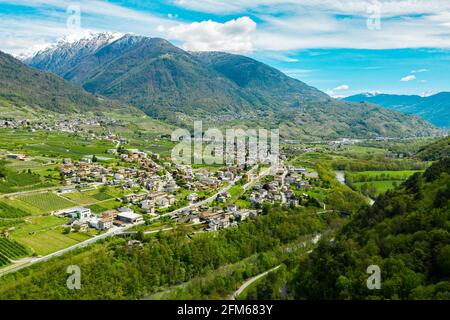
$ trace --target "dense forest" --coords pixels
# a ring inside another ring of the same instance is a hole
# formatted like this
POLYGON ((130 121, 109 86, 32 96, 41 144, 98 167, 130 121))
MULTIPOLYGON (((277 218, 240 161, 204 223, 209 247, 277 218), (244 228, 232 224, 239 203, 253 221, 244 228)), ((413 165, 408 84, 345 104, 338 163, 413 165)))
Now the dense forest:
POLYGON ((450 137, 449 137, 442 139, 435 142, 429 145, 423 147, 417 152, 416 156, 425 161, 433 161, 438 160, 445 157, 449 157, 450 155, 450 137))
POLYGON ((446 158, 434 164, 422 174, 417 173, 396 189, 380 196, 373 207, 364 207, 342 230, 334 239, 321 241, 317 249, 293 271, 288 282, 292 297, 296 299, 450 299, 450 238, 449 234, 450 196, 450 158, 446 158), (369 290, 366 285, 367 276, 366 270, 369 265, 378 265, 381 270, 382 285, 380 290, 369 290))

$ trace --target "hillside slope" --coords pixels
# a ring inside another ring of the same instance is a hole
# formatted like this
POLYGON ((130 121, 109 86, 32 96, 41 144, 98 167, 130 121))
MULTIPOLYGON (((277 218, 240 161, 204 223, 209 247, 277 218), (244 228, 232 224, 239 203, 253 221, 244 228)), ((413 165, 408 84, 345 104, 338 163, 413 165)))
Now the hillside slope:
POLYGON ((354 137, 381 136, 403 136, 428 135, 436 132, 435 128, 421 119, 404 115, 375 106, 338 101, 296 79, 292 79, 275 69, 248 57, 223 53, 190 53, 176 47, 164 39, 125 35, 119 39, 101 46, 94 52, 83 54, 83 58, 75 63, 67 51, 79 50, 80 44, 75 43, 62 50, 53 49, 36 55, 26 61, 29 65, 56 72, 66 79, 83 86, 87 91, 109 97, 138 107, 151 116, 181 125, 192 125, 193 120, 200 119, 209 124, 218 126, 238 124, 266 127, 279 127, 284 136, 297 137, 327 137, 350 136, 354 137), (57 68, 52 65, 51 61, 58 61, 57 68))
POLYGON ((373 103, 408 114, 412 114, 417 115, 439 127, 450 128, 450 92, 442 92, 425 98, 417 95, 402 95, 380 94, 361 94, 345 98, 344 100, 354 102, 368 102, 373 103))
POLYGON ((379 197, 373 207, 367 207, 353 217, 351 222, 339 233, 333 241, 322 241, 320 245, 298 269, 289 282, 295 298, 322 299, 450 299, 450 235, 449 231, 450 213, 450 157, 435 163, 422 174, 417 173, 411 177, 398 188, 379 197), (379 265, 381 272, 381 290, 369 290, 366 285, 366 281, 369 276, 365 271, 369 265, 379 265))
POLYGON ((73 84, 53 74, 40 71, 29 67, 11 56, 0 51, 0 99, 3 103, 18 107, 24 106, 41 108, 56 112, 65 113, 80 111, 94 110, 101 107, 101 103, 96 97, 73 84))
POLYGON ((446 137, 435 142, 420 149, 416 154, 417 157, 424 161, 435 161, 446 157, 450 157, 450 137, 446 137))

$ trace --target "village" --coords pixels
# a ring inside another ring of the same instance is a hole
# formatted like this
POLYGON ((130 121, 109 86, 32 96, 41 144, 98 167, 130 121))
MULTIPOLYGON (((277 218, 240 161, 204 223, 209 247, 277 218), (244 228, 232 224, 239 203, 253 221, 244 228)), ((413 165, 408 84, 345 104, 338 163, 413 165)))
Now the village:
POLYGON ((23 129, 32 132, 42 131, 47 132, 57 132, 71 134, 77 134, 92 140, 104 140, 114 142, 119 142, 120 140, 119 136, 111 132, 107 127, 116 126, 120 126, 124 124, 121 121, 102 116, 81 117, 77 116, 60 116, 60 117, 45 119, 28 119, 0 118, 0 129, 9 129, 13 130, 18 129, 23 129), (95 133, 87 128, 95 128, 102 129, 103 133, 95 133))
POLYGON ((116 187, 128 192, 127 194, 116 199, 118 208, 97 212, 81 206, 60 210, 52 214, 70 218, 70 231, 85 231, 89 228, 105 231, 131 225, 149 224, 162 216, 168 216, 177 223, 205 225, 205 231, 213 231, 234 226, 248 218, 253 218, 260 214, 265 203, 273 204, 277 203, 298 206, 306 204, 309 197, 305 192, 309 189, 312 182, 318 179, 318 174, 301 167, 279 165, 262 170, 263 163, 250 168, 246 165, 236 166, 227 166, 214 171, 206 169, 194 169, 189 165, 176 165, 168 161, 161 160, 158 154, 153 154, 134 149, 108 149, 108 153, 119 157, 126 165, 122 167, 115 167, 96 162, 92 157, 86 157, 73 163, 70 159, 64 159, 60 169, 63 186, 58 189, 58 194, 63 197, 67 193, 83 192, 102 187, 116 187), (244 208, 235 204, 231 192, 236 186, 245 204, 244 208))

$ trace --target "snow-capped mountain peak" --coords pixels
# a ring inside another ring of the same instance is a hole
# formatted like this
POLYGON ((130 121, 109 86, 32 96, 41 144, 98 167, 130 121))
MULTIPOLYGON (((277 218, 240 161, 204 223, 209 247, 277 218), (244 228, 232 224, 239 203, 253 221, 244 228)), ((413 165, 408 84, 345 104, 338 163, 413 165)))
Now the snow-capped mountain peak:
POLYGON ((84 42, 96 42, 100 44, 110 43, 118 39, 124 35, 123 33, 113 32, 101 32, 101 33, 89 30, 82 30, 82 31, 74 33, 69 34, 65 36, 57 41, 56 45, 73 44, 84 42))
POLYGON ((124 33, 112 32, 97 32, 90 30, 82 30, 82 31, 70 33, 58 39, 55 43, 51 44, 41 45, 33 48, 28 52, 26 52, 18 56, 22 60, 27 61, 40 58, 38 56, 47 56, 57 52, 60 54, 66 51, 74 52, 87 49, 93 50, 97 50, 102 47, 117 40, 124 36, 124 33))

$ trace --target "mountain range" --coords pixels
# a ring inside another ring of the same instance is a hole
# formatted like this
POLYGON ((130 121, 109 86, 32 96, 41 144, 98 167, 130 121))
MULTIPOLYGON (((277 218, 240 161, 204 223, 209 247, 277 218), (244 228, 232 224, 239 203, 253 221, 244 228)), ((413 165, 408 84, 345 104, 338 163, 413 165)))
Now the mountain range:
POLYGON ((446 128, 450 128, 450 92, 442 92, 433 95, 424 97, 417 95, 400 95, 388 94, 366 93, 356 95, 345 98, 342 100, 353 102, 368 102, 380 105, 384 107, 405 113, 417 115, 439 127, 446 128))
POLYGON ((11 108, 21 108, 25 107, 37 109, 44 109, 60 113, 81 112, 92 111, 110 108, 111 104, 87 92, 78 86, 67 81, 51 73, 41 71, 27 66, 20 61, 7 54, 0 51, 0 106, 11 108))
POLYGON ((3 96, 11 91, 30 98, 22 97, 22 101, 58 111, 83 110, 98 107, 99 101, 113 101, 137 107, 150 116, 176 125, 191 126, 193 120, 199 119, 212 126, 236 125, 258 127, 279 127, 283 137, 307 138, 366 137, 386 136, 396 137, 430 135, 438 132, 436 128, 419 118, 383 108, 369 103, 353 103, 334 99, 322 92, 269 66, 248 57, 220 52, 186 52, 163 39, 124 34, 100 33, 69 41, 61 41, 23 60, 28 66, 9 56, 2 54, 3 64, 0 74, 3 96), (40 80, 34 82, 28 81, 32 73, 40 80), (9 83, 11 77, 7 73, 16 74, 15 82, 9 83))

